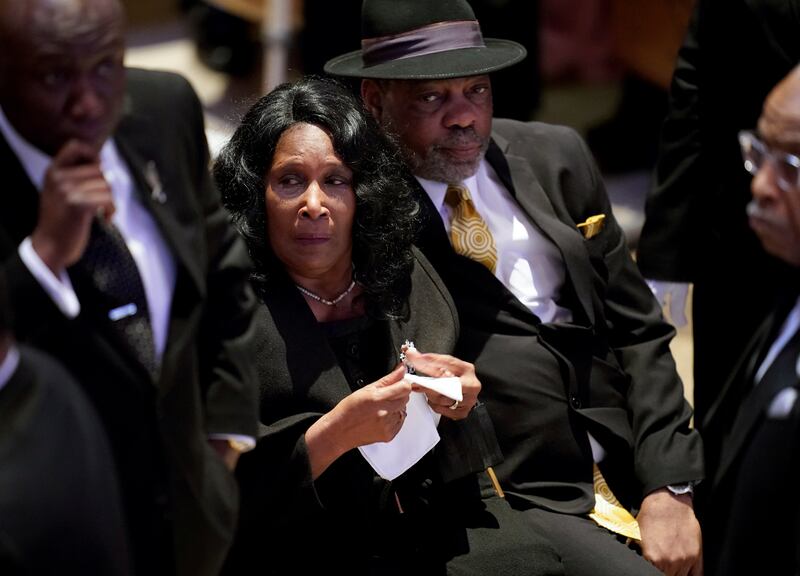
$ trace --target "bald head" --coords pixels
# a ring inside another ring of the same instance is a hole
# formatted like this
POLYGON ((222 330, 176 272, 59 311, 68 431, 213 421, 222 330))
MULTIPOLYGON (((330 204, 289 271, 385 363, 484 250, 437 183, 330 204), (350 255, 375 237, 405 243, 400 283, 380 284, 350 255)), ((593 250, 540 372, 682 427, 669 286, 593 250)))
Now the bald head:
POLYGON ((33 33, 48 33, 56 41, 69 37, 91 34, 106 25, 109 20, 122 19, 124 12, 118 0, 26 0, 22 3, 18 0, 0 0, 0 27, 3 37, 22 35, 33 33))
POLYGON ((787 75, 769 94, 765 102, 758 124, 758 131, 763 142, 752 156, 757 167, 751 186, 753 199, 748 208, 749 223, 767 252, 794 266, 800 267, 800 158, 800 69, 799 65, 787 75))
POLYGON ((771 91, 765 102, 758 126, 761 136, 772 145, 795 154, 800 154, 800 66, 797 66, 771 91))
MULTIPOLYGON (((22 3, 18 0, 0 0, 0 41, 17 43, 26 38, 36 38, 52 49, 57 49, 60 43, 77 39, 88 40, 104 32, 110 27, 123 26, 124 12, 118 0, 26 0, 22 3)), ((14 53, 4 49, 4 53, 13 58, 14 53)))
POLYGON ((78 139, 99 147, 113 130, 121 107, 124 90, 124 14, 119 0, 0 0, 0 106, 12 125, 26 140, 52 156, 70 139, 78 139))

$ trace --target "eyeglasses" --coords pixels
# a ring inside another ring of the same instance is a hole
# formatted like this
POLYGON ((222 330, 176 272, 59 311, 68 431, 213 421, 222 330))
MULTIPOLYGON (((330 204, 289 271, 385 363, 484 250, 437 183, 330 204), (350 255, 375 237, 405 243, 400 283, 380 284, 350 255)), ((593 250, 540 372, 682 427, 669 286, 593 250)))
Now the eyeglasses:
POLYGON ((767 160, 771 161, 775 169, 777 184, 782 190, 787 191, 794 189, 800 189, 800 158, 794 155, 772 150, 752 131, 739 131, 738 136, 745 168, 751 175, 756 175, 767 160))

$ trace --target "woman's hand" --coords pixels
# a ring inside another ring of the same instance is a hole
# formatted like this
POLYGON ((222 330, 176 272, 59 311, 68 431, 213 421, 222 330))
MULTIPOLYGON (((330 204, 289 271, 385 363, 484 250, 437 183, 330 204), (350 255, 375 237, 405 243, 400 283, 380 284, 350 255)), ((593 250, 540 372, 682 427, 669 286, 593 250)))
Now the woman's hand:
POLYGON ((430 407, 437 413, 454 420, 465 419, 477 402, 481 385, 475 373, 474 365, 449 355, 430 353, 421 353, 413 348, 404 348, 407 363, 413 366, 416 372, 435 377, 458 377, 461 381, 463 400, 457 404, 450 398, 431 390, 415 385, 413 389, 425 393, 430 407))
POLYGON ((307 430, 305 437, 311 464, 312 478, 316 479, 325 469, 344 453, 356 447, 377 442, 387 442, 393 439, 401 428, 406 416, 406 408, 412 388, 411 384, 403 380, 405 373, 405 367, 401 365, 383 378, 356 391, 344 398, 329 412, 324 415, 307 430))

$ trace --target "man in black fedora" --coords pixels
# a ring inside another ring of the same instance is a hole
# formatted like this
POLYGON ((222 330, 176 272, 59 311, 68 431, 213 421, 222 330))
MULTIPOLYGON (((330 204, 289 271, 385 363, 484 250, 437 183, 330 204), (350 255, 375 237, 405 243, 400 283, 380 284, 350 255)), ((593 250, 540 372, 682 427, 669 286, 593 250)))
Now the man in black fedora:
POLYGON ((491 73, 524 59, 526 50, 512 41, 485 38, 466 0, 365 0, 362 9, 362 49, 330 60, 324 69, 334 75, 362 78, 361 93, 365 104, 386 129, 395 134, 418 181, 425 222, 419 244, 445 280, 461 315, 461 333, 456 355, 475 364, 483 386, 481 396, 493 420, 505 458, 495 469, 509 506, 548 540, 569 574, 585 574, 702 573, 700 532, 692 506, 692 486, 703 477, 702 447, 698 434, 690 428, 690 414, 668 345, 675 332, 662 318, 660 308, 633 263, 622 232, 615 220, 601 178, 583 141, 570 128, 492 119, 491 73), (632 533, 607 516, 595 496, 599 469, 620 502, 638 514, 642 557, 621 544, 614 532, 632 533))

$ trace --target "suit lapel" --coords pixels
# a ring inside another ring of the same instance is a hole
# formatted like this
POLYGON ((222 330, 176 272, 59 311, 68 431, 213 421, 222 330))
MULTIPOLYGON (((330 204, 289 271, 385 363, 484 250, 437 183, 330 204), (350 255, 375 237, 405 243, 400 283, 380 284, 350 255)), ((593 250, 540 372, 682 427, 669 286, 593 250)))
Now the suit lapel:
POLYGON ((508 152, 508 143, 501 137, 493 133, 493 141, 487 152, 487 160, 494 169, 505 186, 537 227, 560 251, 579 302, 583 308, 590 323, 594 323, 595 317, 592 302, 592 293, 593 281, 590 274, 592 267, 580 233, 559 219, 547 194, 540 184, 526 159, 508 152))
POLYGON ((725 382, 716 399, 709 409, 703 421, 699 424, 703 430, 718 429, 726 432, 730 426, 730 422, 725 421, 726 417, 730 418, 735 415, 747 393, 748 387, 752 382, 758 366, 758 360, 763 358, 771 343, 770 336, 774 331, 775 324, 779 323, 774 313, 757 330, 741 359, 725 382))
MULTIPOLYGON (((765 416, 766 410, 772 400, 781 389, 797 384, 798 377, 797 368, 800 351, 800 330, 794 335, 775 359, 759 383, 743 399, 729 436, 724 442, 717 479, 721 479, 731 467, 748 441, 757 425, 765 416)), ((747 373, 747 383, 752 382, 752 375, 747 373)), ((772 339, 768 340, 766 347, 771 344, 772 339)), ((763 353, 758 355, 763 358, 763 353)))
POLYGON ((195 237, 187 232, 177 219, 174 203, 178 200, 177 193, 171 194, 170 185, 186 186, 186 183, 176 183, 164 178, 165 172, 158 163, 167 161, 164 156, 158 157, 147 151, 157 149, 155 143, 160 141, 157 130, 148 120, 131 113, 124 116, 114 136, 115 141, 121 154, 127 163, 141 201, 154 218, 166 242, 170 247, 178 265, 184 268, 198 293, 202 295, 204 288, 203 273, 192 243, 195 237))

